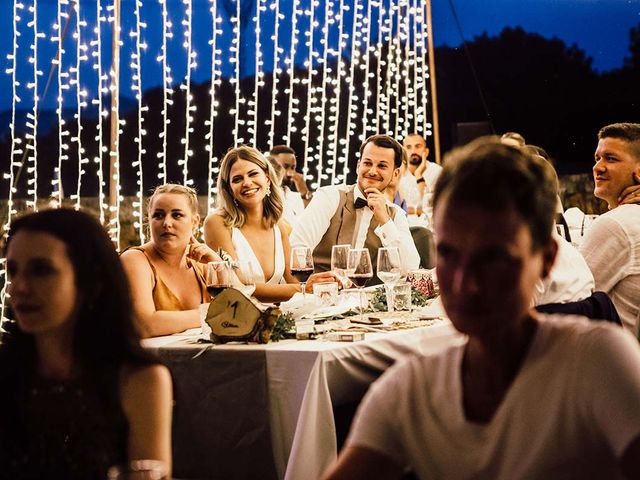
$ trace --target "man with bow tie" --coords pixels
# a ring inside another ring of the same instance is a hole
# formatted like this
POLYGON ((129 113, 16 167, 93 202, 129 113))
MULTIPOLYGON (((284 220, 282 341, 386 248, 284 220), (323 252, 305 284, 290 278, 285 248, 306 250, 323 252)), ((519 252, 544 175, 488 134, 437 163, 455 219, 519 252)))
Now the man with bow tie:
POLYGON ((365 140, 360 148, 360 158, 357 163, 357 181, 356 185, 340 186, 326 186, 317 190, 312 200, 299 218, 298 223, 291 235, 291 246, 304 245, 313 249, 315 272, 330 271, 331 250, 333 245, 349 244, 354 248, 368 248, 375 270, 378 247, 398 247, 404 270, 418 269, 419 263, 419 256, 412 238, 406 216, 402 209, 388 201, 383 193, 392 181, 397 179, 405 152, 402 146, 394 139, 386 135, 373 135, 365 140))

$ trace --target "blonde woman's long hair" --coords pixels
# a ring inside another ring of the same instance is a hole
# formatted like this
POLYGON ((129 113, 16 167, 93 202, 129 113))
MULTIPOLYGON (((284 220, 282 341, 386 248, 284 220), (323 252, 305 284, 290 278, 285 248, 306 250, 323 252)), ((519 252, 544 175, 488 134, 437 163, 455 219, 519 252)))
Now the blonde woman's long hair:
POLYGON ((229 150, 223 159, 217 181, 217 207, 222 216, 227 227, 238 228, 242 227, 246 221, 246 213, 242 206, 235 203, 230 184, 230 172, 233 165, 238 160, 244 160, 253 163, 264 171, 270 182, 270 194, 263 199, 264 211, 264 217, 269 227, 276 225, 282 216, 284 206, 282 189, 277 183, 277 175, 272 165, 257 149, 247 146, 241 146, 229 150))

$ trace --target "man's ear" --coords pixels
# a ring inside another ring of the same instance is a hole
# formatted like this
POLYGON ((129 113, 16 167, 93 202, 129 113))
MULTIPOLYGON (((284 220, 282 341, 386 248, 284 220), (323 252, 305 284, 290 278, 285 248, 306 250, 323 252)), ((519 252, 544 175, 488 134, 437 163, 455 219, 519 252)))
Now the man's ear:
POLYGON ((552 236, 547 244, 543 248, 542 252, 543 256, 542 277, 543 279, 548 277, 553 266, 554 265, 558 250, 559 247, 557 242, 552 236))
POLYGON ((428 158, 430 151, 431 150, 427 147, 425 147, 425 158, 428 158))

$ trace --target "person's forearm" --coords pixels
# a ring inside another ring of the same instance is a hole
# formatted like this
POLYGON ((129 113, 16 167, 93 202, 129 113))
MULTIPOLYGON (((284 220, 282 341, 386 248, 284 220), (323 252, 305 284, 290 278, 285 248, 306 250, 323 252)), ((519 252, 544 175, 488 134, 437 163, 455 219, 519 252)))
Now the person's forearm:
POLYGON ((181 332, 191 328, 195 328, 200 326, 199 312, 198 309, 181 311, 157 311, 143 318, 138 318, 138 324, 140 328, 140 333, 142 337, 154 337, 168 335, 181 332))
POLYGON ((267 284, 258 284, 254 292, 254 296, 261 302, 266 303, 272 303, 286 301, 290 299, 296 293, 301 291, 300 284, 279 284, 275 285, 267 284))

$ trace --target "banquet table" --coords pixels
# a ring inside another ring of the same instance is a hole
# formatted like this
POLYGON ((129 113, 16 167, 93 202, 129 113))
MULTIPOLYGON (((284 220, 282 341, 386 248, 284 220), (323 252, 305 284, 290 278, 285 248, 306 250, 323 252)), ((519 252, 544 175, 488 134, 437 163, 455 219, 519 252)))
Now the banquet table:
POLYGON ((220 479, 316 479, 336 459, 338 449, 334 409, 341 405, 356 404, 373 381, 400 356, 410 353, 424 353, 462 339, 447 320, 441 320, 430 326, 382 333, 366 333, 364 341, 354 342, 303 341, 287 340, 261 345, 230 344, 216 345, 198 342, 199 333, 190 333, 144 340, 145 347, 156 351, 171 369, 174 380, 176 398, 173 427, 174 471, 176 478, 220 479))

